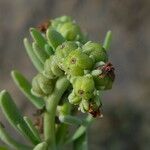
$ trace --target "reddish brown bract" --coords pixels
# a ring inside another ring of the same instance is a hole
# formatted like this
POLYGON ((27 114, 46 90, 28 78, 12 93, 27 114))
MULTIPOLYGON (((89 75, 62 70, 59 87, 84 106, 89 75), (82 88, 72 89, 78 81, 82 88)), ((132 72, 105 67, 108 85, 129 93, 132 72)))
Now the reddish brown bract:
POLYGON ((115 75, 114 70, 115 70, 113 66, 109 61, 108 63, 107 63, 103 66, 102 67, 98 67, 97 69, 101 69, 102 71, 102 73, 98 76, 101 78, 105 78, 103 77, 108 76, 113 82, 115 78, 115 75))
POLYGON ((95 111, 93 105, 91 104, 90 103, 88 112, 95 118, 98 116, 100 117, 101 116, 100 107, 98 107, 95 111))
POLYGON ((48 21, 46 21, 41 24, 37 26, 39 27, 37 27, 39 31, 43 32, 44 34, 50 25, 50 22, 48 21))

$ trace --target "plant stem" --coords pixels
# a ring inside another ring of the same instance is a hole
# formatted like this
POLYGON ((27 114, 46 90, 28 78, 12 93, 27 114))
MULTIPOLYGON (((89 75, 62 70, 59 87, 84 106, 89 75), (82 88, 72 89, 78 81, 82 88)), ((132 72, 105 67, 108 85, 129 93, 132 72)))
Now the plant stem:
POLYGON ((68 87, 70 83, 69 82, 65 76, 63 76, 59 78, 58 79, 56 83, 55 88, 52 94, 47 98, 46 103, 46 111, 44 115, 44 136, 50 150, 55 150, 57 149, 56 144, 55 126, 55 122, 56 110, 58 104, 63 94, 68 87))

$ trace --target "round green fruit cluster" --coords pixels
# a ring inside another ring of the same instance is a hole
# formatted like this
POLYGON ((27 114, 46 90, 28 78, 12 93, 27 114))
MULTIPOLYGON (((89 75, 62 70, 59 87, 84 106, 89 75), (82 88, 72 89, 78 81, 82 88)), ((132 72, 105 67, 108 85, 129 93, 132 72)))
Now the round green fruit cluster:
POLYGON ((34 77, 32 83, 32 93, 37 96, 43 97, 48 96, 52 93, 55 86, 56 79, 61 76, 66 76, 70 82, 72 91, 68 95, 68 99, 71 104, 79 106, 78 107, 83 113, 88 112, 92 114, 95 117, 100 115, 100 107, 102 106, 101 97, 101 92, 105 90, 111 89, 114 79, 115 79, 114 68, 111 63, 108 62, 108 55, 104 47, 99 43, 88 41, 81 31, 79 27, 73 19, 67 16, 63 16, 50 21, 51 23, 46 30, 45 33, 40 32, 43 39, 42 42, 34 39, 40 49, 47 52, 47 56, 43 64, 43 70, 34 77))

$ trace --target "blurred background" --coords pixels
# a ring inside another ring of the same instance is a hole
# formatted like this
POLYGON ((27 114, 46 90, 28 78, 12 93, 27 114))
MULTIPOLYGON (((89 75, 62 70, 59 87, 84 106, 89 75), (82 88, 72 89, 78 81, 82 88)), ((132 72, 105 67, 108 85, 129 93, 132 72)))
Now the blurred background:
MULTIPOLYGON (((150 110, 150 0, 88 0, 12 0, 14 1, 6 0, 0 0, 0 90, 5 89, 9 91, 22 111, 27 115, 31 115, 34 110, 32 106, 28 104, 24 97, 15 86, 10 76, 10 71, 15 68, 25 74, 30 81, 36 73, 36 71, 33 67, 27 55, 23 46, 23 38, 29 36, 28 28, 36 26, 43 21, 63 15, 70 15, 79 23, 83 31, 85 31, 89 34, 89 38, 94 41, 103 42, 104 37, 107 30, 112 30, 113 34, 113 39, 110 51, 110 60, 115 66, 116 79, 112 90, 103 93, 103 109, 104 119, 98 119, 92 126, 89 132, 89 150, 150 150, 150 116, 149 118, 150 110)), ((13 133, 16 140, 21 138, 17 135, 16 135, 13 129, 9 127, 0 111, 0 119, 9 130, 9 132, 13 133)))

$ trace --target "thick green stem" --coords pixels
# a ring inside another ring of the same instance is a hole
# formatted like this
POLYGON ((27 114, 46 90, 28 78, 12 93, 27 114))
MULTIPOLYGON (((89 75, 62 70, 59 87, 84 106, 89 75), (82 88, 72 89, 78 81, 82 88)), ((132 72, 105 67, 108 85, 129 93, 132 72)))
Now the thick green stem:
POLYGON ((61 77, 57 80, 54 91, 53 92, 48 98, 46 101, 46 111, 44 115, 44 135, 45 139, 49 146, 49 149, 51 150, 55 150, 57 149, 56 144, 55 126, 55 122, 56 110, 58 104, 63 94, 68 87, 70 83, 69 82, 66 77, 62 76, 64 77, 61 77))

